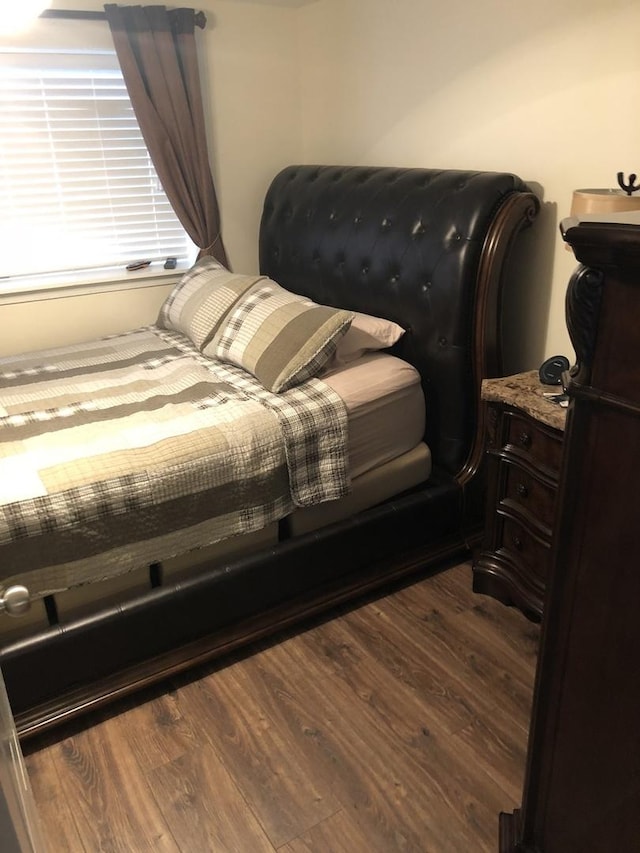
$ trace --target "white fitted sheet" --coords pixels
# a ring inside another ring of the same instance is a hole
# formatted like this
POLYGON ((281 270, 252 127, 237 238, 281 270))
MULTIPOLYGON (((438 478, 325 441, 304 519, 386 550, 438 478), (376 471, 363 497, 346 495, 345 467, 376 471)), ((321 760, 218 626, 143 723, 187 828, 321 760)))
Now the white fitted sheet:
POLYGON ((348 412, 349 436, 349 469, 352 478, 356 478, 367 471, 384 464, 414 448, 423 438, 425 429, 426 407, 418 372, 405 361, 385 353, 372 353, 323 375, 321 379, 335 390, 344 401, 348 412))

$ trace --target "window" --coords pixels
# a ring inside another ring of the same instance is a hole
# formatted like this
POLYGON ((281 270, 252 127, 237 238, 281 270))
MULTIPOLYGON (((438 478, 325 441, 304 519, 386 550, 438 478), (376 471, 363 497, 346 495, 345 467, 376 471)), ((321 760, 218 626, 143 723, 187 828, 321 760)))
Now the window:
POLYGON ((3 248, 0 276, 11 277, 63 271, 121 269, 134 260, 192 259, 195 248, 177 219, 159 181, 139 130, 114 51, 34 50, 15 48, 0 52, 0 244, 3 248))

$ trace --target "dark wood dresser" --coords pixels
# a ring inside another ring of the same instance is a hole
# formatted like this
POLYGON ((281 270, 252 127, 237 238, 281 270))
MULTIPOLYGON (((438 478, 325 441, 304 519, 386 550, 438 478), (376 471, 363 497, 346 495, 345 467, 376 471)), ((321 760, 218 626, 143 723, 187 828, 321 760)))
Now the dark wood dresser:
POLYGON ((640 567, 638 563, 638 530, 640 517, 640 217, 632 224, 564 220, 561 230, 581 265, 572 277, 567 294, 567 323, 578 361, 565 380, 570 395, 551 562, 544 608, 522 809, 500 816, 500 852, 505 853, 625 853, 640 850, 640 567))
POLYGON ((482 544, 473 565, 473 591, 491 595, 504 603, 516 606, 535 621, 541 618, 549 563, 554 516, 559 478, 566 409, 544 397, 545 393, 561 393, 563 388, 541 384, 536 370, 507 377, 484 380, 481 394, 487 406, 485 443, 488 468, 488 488, 485 526, 482 544))

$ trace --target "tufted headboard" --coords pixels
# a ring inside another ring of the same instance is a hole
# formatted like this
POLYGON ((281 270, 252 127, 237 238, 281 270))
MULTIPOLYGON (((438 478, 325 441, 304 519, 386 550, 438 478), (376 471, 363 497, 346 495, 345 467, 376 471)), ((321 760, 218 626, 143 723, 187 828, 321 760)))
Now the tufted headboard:
POLYGON ((517 232, 536 217, 539 202, 518 177, 505 173, 409 168, 321 166, 288 166, 275 177, 266 194, 260 229, 260 271, 286 288, 323 303, 385 317, 402 325, 407 331, 397 347, 397 353, 420 371, 427 403, 427 439, 436 467, 459 477, 468 464, 477 432, 480 380, 500 372, 499 310, 504 261, 517 232))

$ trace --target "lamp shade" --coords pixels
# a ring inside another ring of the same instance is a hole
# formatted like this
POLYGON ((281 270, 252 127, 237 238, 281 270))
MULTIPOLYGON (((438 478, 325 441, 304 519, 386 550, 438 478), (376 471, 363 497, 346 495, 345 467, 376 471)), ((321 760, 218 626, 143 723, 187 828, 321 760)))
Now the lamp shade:
POLYGON ((621 189, 578 189, 573 192, 571 211, 571 216, 577 217, 595 215, 602 215, 614 213, 623 213, 635 210, 640 210, 640 193, 629 195, 621 189))
MULTIPOLYGON (((578 219, 605 220, 623 220, 633 211, 640 212, 640 192, 630 195, 621 189, 593 188, 573 190, 570 216, 578 219)), ((571 246, 565 243, 565 250, 572 252, 571 246)))

